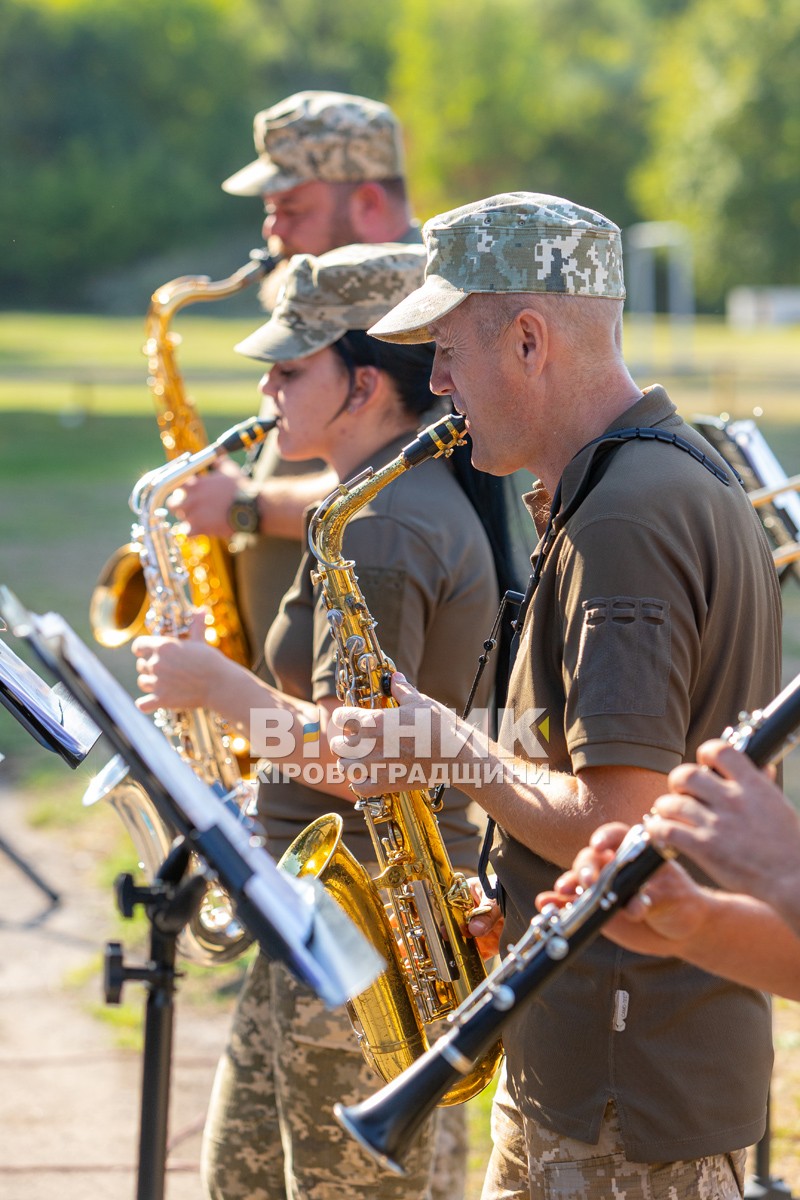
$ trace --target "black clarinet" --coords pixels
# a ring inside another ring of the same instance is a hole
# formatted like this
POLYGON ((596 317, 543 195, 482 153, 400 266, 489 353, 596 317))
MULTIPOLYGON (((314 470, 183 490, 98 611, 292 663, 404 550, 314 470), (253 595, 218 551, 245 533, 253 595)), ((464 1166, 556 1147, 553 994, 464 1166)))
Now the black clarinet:
MULTIPOLYGON (((421 1125, 451 1087, 499 1037, 503 1024, 520 1003, 530 998, 565 969, 576 954, 589 944, 615 912, 626 905, 671 853, 655 846, 643 824, 632 826, 611 862, 604 868, 593 885, 562 910, 552 906, 534 918, 520 940, 509 948, 503 959, 448 1020, 452 1027, 417 1061, 369 1099, 353 1106, 335 1105, 334 1112, 339 1123, 383 1166, 399 1175, 406 1173, 401 1162, 421 1125)), ((726 730, 721 736, 760 767, 781 761, 800 740, 800 673, 765 709, 741 717, 739 724, 726 730)))

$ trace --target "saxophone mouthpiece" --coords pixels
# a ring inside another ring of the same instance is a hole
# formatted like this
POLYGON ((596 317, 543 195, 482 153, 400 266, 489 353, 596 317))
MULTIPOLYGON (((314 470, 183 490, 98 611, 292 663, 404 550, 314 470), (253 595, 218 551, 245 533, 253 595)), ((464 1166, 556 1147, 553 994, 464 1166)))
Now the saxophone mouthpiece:
POLYGON ((260 269, 258 277, 263 278, 270 274, 284 259, 280 256, 272 255, 266 247, 261 247, 250 250, 249 259, 252 264, 257 265, 260 269))
POLYGON ((419 434, 417 438, 402 449, 402 456, 410 466, 415 466, 428 459, 450 454, 456 446, 463 442, 466 431, 466 418, 462 414, 452 413, 429 426, 419 434))
POLYGON ((277 418, 267 419, 252 418, 231 428, 218 439, 215 444, 217 450, 231 453, 243 449, 248 449, 262 441, 277 423, 277 418))

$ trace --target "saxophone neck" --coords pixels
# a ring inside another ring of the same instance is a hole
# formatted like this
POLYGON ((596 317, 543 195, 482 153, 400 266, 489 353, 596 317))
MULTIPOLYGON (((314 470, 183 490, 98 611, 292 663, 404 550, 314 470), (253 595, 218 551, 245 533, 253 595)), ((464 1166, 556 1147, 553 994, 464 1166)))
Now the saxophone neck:
POLYGON ((161 507, 169 494, 177 489, 185 480, 198 474, 226 453, 234 453, 242 449, 248 450, 262 442, 267 435, 276 425, 276 419, 252 418, 229 429, 214 442, 191 454, 186 452, 149 472, 139 480, 132 491, 129 503, 133 512, 140 517, 161 507))
POLYGON ((338 567, 344 565, 342 554, 342 543, 344 532, 350 520, 376 496, 386 485, 408 468, 399 456, 378 471, 368 468, 348 481, 341 484, 323 500, 313 516, 309 527, 308 538, 310 549, 322 567, 338 567))
POLYGON ((183 451, 195 452, 205 446, 208 440, 204 425, 193 401, 186 393, 178 363, 176 350, 181 340, 179 335, 170 331, 171 321, 179 310, 194 303, 222 300, 242 290, 271 272, 280 261, 262 248, 251 251, 249 261, 227 278, 214 282, 207 276, 182 276, 165 283, 152 294, 145 321, 145 339, 143 351, 148 361, 148 383, 156 405, 161 440, 168 459, 174 459, 183 451))
POLYGON ((264 249, 255 249, 250 252, 249 261, 226 278, 214 282, 206 275, 197 276, 189 275, 178 277, 162 285, 152 294, 147 316, 148 327, 153 321, 157 326, 162 322, 167 322, 181 309, 194 303, 224 299, 244 289, 268 275, 277 266, 280 259, 271 255, 264 249))
POLYGON ((310 548, 322 568, 342 565, 341 549, 344 530, 353 516, 399 475, 429 459, 449 455, 464 439, 466 420, 459 414, 450 414, 425 428, 418 436, 405 446, 395 458, 378 470, 368 468, 350 480, 341 484, 321 503, 310 523, 308 537, 310 548))

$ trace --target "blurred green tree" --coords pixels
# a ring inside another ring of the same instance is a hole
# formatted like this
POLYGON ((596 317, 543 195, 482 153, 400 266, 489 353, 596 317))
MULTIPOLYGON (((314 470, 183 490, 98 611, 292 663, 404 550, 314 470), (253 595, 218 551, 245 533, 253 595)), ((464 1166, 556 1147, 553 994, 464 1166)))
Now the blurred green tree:
MULTIPOLYGON (((79 306, 86 277, 171 245, 190 244, 231 222, 231 211, 218 183, 243 161, 231 142, 231 129, 250 130, 259 85, 252 50, 253 11, 247 0, 142 0, 130 6, 119 0, 6 0, 0 9, 0 78, 4 101, 0 106, 0 227, 3 231, 3 253, 0 259, 0 303, 6 306, 79 306)), ((240 219, 252 221, 254 214, 242 212, 240 219)))
POLYGON ((691 231, 695 247, 698 296, 704 307, 721 306, 726 290, 735 285, 797 284, 800 280, 800 191, 798 169, 800 158, 800 8, 796 0, 775 0, 767 6, 756 0, 695 0, 667 31, 646 84, 651 100, 651 151, 632 177, 632 189, 650 218, 683 221, 691 231))
POLYGON ((646 145, 640 83, 659 27, 645 0, 536 0, 475 0, 467 7, 458 0, 397 0, 400 17, 393 26, 394 63, 390 77, 390 100, 405 123, 415 196, 421 216, 504 190, 531 190, 564 195, 601 210, 622 225, 642 215, 629 194, 626 180, 646 145))
POLYGON ((263 92, 259 107, 265 107, 295 92, 308 89, 322 89, 359 94, 380 99, 385 96, 391 60, 391 47, 387 31, 397 18, 396 9, 383 0, 252 0, 259 19, 253 49, 258 60, 263 92))

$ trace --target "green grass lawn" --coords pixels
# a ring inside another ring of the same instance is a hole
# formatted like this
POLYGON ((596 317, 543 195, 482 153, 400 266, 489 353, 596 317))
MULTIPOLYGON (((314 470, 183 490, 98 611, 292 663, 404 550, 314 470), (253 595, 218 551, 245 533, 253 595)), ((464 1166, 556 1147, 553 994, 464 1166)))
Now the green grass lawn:
MULTIPOLYGON (((142 347, 143 320, 0 314, 0 579, 33 611, 58 610, 90 644, 88 609, 94 583, 106 558, 129 537, 132 517, 126 501, 138 477, 163 461, 142 347)), ((686 417, 699 413, 745 417, 757 413, 761 427, 788 474, 800 473, 800 360, 796 330, 778 330, 745 335, 731 333, 720 321, 700 320, 690 341, 673 335, 667 325, 626 327, 626 352, 638 383, 663 382, 686 417)), ((260 322, 254 299, 252 321, 181 315, 176 325, 184 339, 178 353, 187 388, 195 400, 211 438, 257 409, 258 365, 233 353, 232 346, 260 322)), ((79 797, 88 779, 85 764, 74 777, 0 709, 0 750, 8 757, 2 771, 34 792, 54 791, 59 801, 41 811, 42 821, 95 820, 94 813, 81 810, 79 797)), ((773 1159, 796 1191, 800 1191, 800 1151, 797 1144, 797 1086, 787 1082, 773 1129, 773 1159)), ((488 1150, 489 1090, 468 1105, 472 1154, 469 1197, 477 1197, 488 1150)), ((786 672, 800 670, 800 588, 792 582, 785 591, 786 672)), ((133 691, 133 664, 129 650, 98 651, 101 660, 133 691)), ((787 791, 800 800, 800 754, 787 761, 787 791)), ((781 1037, 798 1039, 795 1020, 781 1037)), ((17 639, 8 638, 16 651, 28 657, 17 639)), ((96 771, 105 757, 89 756, 96 771)), ((112 838, 113 821, 102 826, 112 838)), ((781 1084, 795 1077, 786 1069, 781 1084)))

